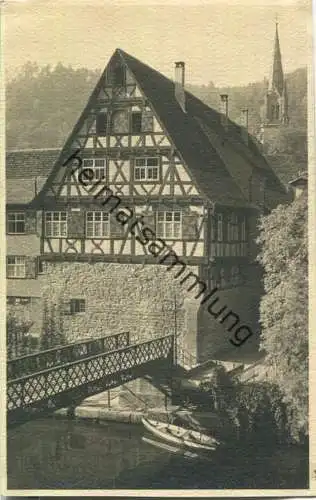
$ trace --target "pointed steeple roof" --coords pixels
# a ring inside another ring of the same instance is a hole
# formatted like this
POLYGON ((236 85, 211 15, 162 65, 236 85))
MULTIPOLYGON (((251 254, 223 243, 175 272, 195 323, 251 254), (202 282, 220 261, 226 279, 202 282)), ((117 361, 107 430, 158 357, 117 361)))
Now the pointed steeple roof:
POLYGON ((282 65, 280 46, 278 30, 278 22, 276 22, 276 26, 274 46, 273 62, 272 67, 272 71, 270 83, 270 89, 277 90, 281 96, 284 88, 284 77, 282 65))

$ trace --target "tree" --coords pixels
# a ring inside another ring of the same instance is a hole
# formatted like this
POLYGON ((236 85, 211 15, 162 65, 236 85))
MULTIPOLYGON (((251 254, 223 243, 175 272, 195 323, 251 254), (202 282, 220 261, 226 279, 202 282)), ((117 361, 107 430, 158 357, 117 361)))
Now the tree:
POLYGON ((85 68, 77 69, 66 67, 59 62, 54 69, 48 65, 41 68, 34 63, 27 62, 16 75, 14 79, 8 82, 6 90, 7 104, 7 116, 6 133, 8 149, 57 147, 61 147, 79 116, 100 74, 100 70, 92 71, 85 68))
POLYGON ((265 350, 267 363, 274 367, 271 376, 281 389, 287 405, 292 437, 296 439, 307 434, 308 412, 308 263, 307 236, 307 193, 303 193, 300 197, 295 200, 288 206, 279 206, 261 220, 261 231, 258 241, 261 246, 261 252, 258 258, 264 269, 264 285, 265 293, 261 301, 260 310, 260 320, 262 327, 261 348, 265 350))
POLYGON ((43 321, 41 337, 40 342, 41 350, 49 349, 50 348, 61 345, 65 343, 65 338, 63 330, 62 311, 62 305, 60 301, 55 304, 51 303, 46 299, 44 299, 43 314, 43 321))
POLYGON ((29 330, 32 325, 32 321, 23 321, 18 319, 11 313, 7 314, 6 329, 7 351, 8 360, 22 355, 27 353, 28 349, 28 342, 29 338, 28 334, 29 330))
MULTIPOLYGON (((75 69, 70 66, 66 67, 59 62, 54 68, 50 66, 40 67, 35 63, 27 62, 6 86, 6 122, 7 145, 8 149, 61 147, 79 116, 93 89, 95 84, 101 73, 99 70, 92 71, 85 68, 75 69)), ((215 109, 219 110, 220 94, 226 92, 229 96, 229 115, 232 120, 239 121, 242 108, 248 108, 249 130, 252 134, 260 123, 260 110, 266 90, 266 81, 251 83, 245 86, 227 87, 216 87, 213 82, 201 86, 188 84, 186 88, 207 104, 215 109)), ((307 73, 306 68, 300 68, 286 76, 289 100, 290 127, 307 130, 307 73)))

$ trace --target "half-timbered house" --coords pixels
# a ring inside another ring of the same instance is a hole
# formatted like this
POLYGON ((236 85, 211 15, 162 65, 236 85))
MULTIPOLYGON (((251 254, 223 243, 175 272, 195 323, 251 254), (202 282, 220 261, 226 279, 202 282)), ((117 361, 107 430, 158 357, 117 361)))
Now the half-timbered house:
MULTIPOLYGON (((109 204, 101 203, 94 186, 111 192, 121 204, 134 212, 184 262, 188 269, 211 289, 217 287, 223 305, 237 314, 258 333, 257 312, 260 293, 260 274, 255 262, 256 250, 255 239, 258 216, 288 199, 287 192, 258 149, 255 142, 247 132, 228 118, 228 96, 222 96, 223 113, 216 112, 185 90, 185 66, 183 62, 175 63, 175 81, 170 80, 157 71, 118 48, 111 58, 67 141, 54 162, 48 159, 50 153, 46 151, 31 159, 26 181, 13 191, 14 200, 8 199, 8 238, 15 241, 8 245, 7 268, 8 296, 22 296, 23 279, 36 283, 36 294, 59 304, 65 330, 70 339, 126 329, 138 335, 160 335, 175 330, 182 342, 182 348, 201 359, 209 353, 215 356, 229 348, 231 352, 238 349, 230 344, 227 330, 207 312, 201 310, 200 300, 195 299, 196 288, 187 296, 188 283, 180 285, 173 271, 158 263, 156 257, 139 240, 139 227, 122 224, 109 204), (89 169, 90 175, 81 183, 79 163, 82 169, 89 169), (46 177, 44 182, 37 186, 33 177, 46 177), (19 195, 20 190, 26 190, 29 183, 30 187, 25 198, 19 195), (25 271, 20 271, 21 258, 25 263, 25 271)), ((19 167, 14 164, 20 153, 11 153, 8 157, 7 173, 10 178, 19 167)))

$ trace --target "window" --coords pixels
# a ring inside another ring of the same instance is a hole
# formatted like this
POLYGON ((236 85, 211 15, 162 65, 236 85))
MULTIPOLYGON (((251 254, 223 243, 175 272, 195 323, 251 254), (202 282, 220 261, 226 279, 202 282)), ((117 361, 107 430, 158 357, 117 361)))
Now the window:
POLYGON ((231 214, 230 218, 228 222, 228 241, 238 241, 239 236, 238 225, 238 218, 236 214, 231 214))
POLYGON ((26 274, 26 258, 23 256, 11 256, 7 257, 7 277, 10 278, 25 278, 26 274))
POLYGON ((113 69, 113 83, 116 85, 124 86, 126 81, 125 69, 122 66, 118 66, 113 69))
POLYGON ((223 216, 222 214, 218 214, 217 217, 217 240, 221 242, 222 240, 223 242, 223 216))
POLYGON ((37 274, 45 274, 46 270, 46 263, 39 258, 37 260, 37 274))
POLYGON ((153 115, 151 111, 149 110, 145 110, 142 115, 142 131, 145 132, 152 132, 154 127, 153 123, 153 115))
POLYGON ((93 170, 94 176, 92 180, 91 178, 91 182, 93 182, 99 180, 105 179, 106 173, 106 159, 102 158, 93 158, 89 159, 85 158, 87 159, 83 159, 83 168, 88 168, 93 170))
POLYGON ((157 212, 157 235, 164 238, 181 238, 182 234, 182 228, 181 211, 166 211, 162 212, 157 212))
POLYGON ((10 296, 8 297, 7 298, 7 305, 27 305, 31 303, 31 297, 18 297, 10 296))
POLYGON ((96 211, 91 212, 87 212, 86 217, 86 236, 90 238, 98 237, 103 238, 101 237, 106 237, 110 235, 110 220, 108 212, 96 211))
POLYGON ((132 112, 132 121, 131 119, 132 134, 137 134, 141 132, 142 130, 142 113, 140 112, 132 112))
POLYGON ((113 112, 111 119, 111 132, 114 133, 128 133, 129 131, 129 126, 128 113, 124 110, 120 110, 113 112))
POLYGON ((275 107, 273 104, 271 107, 271 119, 273 120, 275 117, 275 107))
POLYGON ((144 112, 136 111, 132 112, 132 116, 131 127, 132 134, 138 134, 142 132, 152 132, 153 130, 153 115, 151 111, 149 110, 142 111, 144 112))
POLYGON ((67 237, 67 212, 45 212, 45 235, 48 237, 67 237))
POLYGON ((107 133, 107 113, 98 113, 96 117, 96 134, 101 136, 105 136, 107 133))
POLYGON ((135 158, 134 179, 137 180, 144 180, 155 181, 159 179, 159 157, 147 157, 143 158, 135 158))
POLYGON ((17 212, 15 213, 8 213, 7 220, 7 232, 10 233, 21 234, 25 233, 25 214, 22 212, 17 212))
POLYGON ((72 314, 81 313, 85 312, 85 299, 71 299, 70 302, 70 313, 72 314))

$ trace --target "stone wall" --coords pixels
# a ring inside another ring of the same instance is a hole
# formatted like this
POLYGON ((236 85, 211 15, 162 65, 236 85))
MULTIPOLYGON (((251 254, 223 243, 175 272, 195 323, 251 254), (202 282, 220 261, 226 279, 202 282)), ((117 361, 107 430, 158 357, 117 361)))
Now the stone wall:
MULTIPOLYGON (((167 266, 133 264, 64 262, 47 264, 47 274, 41 277, 44 298, 52 304, 65 303, 65 312, 62 319, 64 333, 68 342, 128 331, 135 340, 148 339, 176 332, 178 337, 178 353, 181 364, 188 365, 188 356, 193 361, 203 361, 215 355, 219 359, 223 352, 225 360, 227 355, 233 358, 249 350, 251 345, 256 350, 259 336, 258 313, 261 289, 257 266, 251 266, 247 271, 247 284, 219 291, 216 295, 219 299, 213 310, 226 306, 226 312, 231 310, 241 318, 238 326, 245 324, 253 330, 254 335, 238 348, 229 341, 234 338, 234 331, 228 333, 229 322, 221 325, 219 318, 215 320, 205 307, 200 306, 200 299, 196 299, 197 287, 190 292, 186 289, 194 282, 187 280, 182 286, 179 279, 174 278, 177 267, 168 271, 167 266), (70 314, 67 305, 71 298, 85 299, 86 312, 70 314), (186 360, 182 357, 185 352, 186 360)), ((198 272, 197 268, 188 267, 185 272, 198 272)))
MULTIPOLYGON (((91 337, 98 337, 125 331, 129 331, 134 338, 151 338, 177 332, 180 338, 185 336, 187 319, 184 300, 195 295, 186 291, 190 283, 181 286, 174 276, 175 270, 168 271, 167 266, 157 265, 125 264, 107 263, 50 263, 47 267, 47 274, 41 277, 42 283, 43 297, 53 304, 60 301, 65 304, 65 311, 67 310, 67 304, 71 298, 85 299, 85 312, 72 314, 65 312, 63 317, 63 328, 69 342, 80 340, 91 337)), ((186 271, 198 272, 194 267, 188 267, 186 271)))

